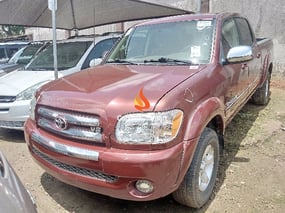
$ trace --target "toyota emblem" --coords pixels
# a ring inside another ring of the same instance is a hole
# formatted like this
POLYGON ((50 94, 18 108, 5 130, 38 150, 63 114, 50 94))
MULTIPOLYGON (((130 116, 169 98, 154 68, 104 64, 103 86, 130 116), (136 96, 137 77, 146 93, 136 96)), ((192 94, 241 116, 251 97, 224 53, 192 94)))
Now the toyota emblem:
POLYGON ((67 129, 67 123, 65 119, 64 118, 57 116, 59 117, 56 117, 54 121, 55 121, 55 124, 58 129, 63 130, 67 129))

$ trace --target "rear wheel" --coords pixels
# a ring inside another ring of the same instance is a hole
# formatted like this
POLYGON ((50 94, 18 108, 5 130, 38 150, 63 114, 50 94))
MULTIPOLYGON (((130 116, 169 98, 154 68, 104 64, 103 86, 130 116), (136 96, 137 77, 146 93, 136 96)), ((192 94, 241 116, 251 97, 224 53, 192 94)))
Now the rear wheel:
POLYGON ((265 105, 269 102, 270 94, 270 74, 269 72, 265 81, 261 87, 257 89, 255 93, 253 94, 252 98, 252 102, 255 104, 261 105, 265 105))
POLYGON ((173 194, 174 199, 178 202, 182 204, 190 207, 199 208, 203 206, 209 199, 212 193, 214 187, 218 169, 219 161, 219 141, 218 136, 215 131, 207 127, 203 132, 198 142, 194 156, 190 166, 181 184, 177 190, 173 194))

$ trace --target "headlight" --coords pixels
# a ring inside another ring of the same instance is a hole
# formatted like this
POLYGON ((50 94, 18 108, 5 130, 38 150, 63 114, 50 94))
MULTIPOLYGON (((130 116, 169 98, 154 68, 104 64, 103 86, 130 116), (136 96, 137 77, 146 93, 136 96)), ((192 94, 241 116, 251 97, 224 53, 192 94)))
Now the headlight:
POLYGON ((116 127, 115 134, 116 138, 119 143, 128 144, 163 144, 169 142, 174 139, 177 135, 182 123, 183 117, 183 112, 178 109, 162 112, 158 112, 136 113, 123 115, 118 121, 116 127))
POLYGON ((17 101, 27 100, 31 100, 32 99, 34 94, 37 89, 49 81, 43 81, 45 82, 41 82, 34 85, 28 88, 17 95, 16 98, 17 101))
POLYGON ((35 120, 35 109, 37 101, 36 97, 34 95, 30 103, 30 118, 33 120, 35 120))

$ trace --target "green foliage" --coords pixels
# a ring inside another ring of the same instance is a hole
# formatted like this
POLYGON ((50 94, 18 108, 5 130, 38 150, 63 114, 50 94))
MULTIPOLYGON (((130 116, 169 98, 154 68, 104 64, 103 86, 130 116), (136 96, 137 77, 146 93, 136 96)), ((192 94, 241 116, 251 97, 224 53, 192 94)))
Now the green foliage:
POLYGON ((0 37, 2 38, 6 38, 12 36, 23 35, 25 32, 25 28, 23 26, 9 25, 0 25, 0 37))

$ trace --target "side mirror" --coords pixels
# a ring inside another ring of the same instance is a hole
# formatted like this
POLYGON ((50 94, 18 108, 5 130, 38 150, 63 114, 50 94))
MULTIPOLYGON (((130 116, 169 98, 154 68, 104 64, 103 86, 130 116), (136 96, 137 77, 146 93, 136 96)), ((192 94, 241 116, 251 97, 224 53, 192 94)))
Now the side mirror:
POLYGON ((92 59, 89 64, 90 67, 94 67, 98 65, 102 62, 102 58, 94 58, 96 59, 92 59))
POLYGON ((230 63, 240 63, 249 61, 253 59, 254 58, 252 50, 253 49, 249 46, 238 46, 230 49, 227 55, 227 62, 230 63))

